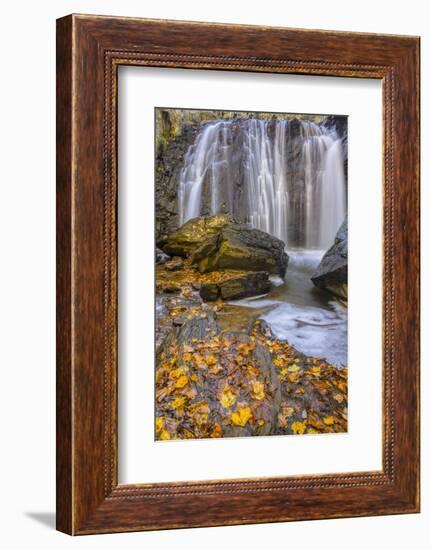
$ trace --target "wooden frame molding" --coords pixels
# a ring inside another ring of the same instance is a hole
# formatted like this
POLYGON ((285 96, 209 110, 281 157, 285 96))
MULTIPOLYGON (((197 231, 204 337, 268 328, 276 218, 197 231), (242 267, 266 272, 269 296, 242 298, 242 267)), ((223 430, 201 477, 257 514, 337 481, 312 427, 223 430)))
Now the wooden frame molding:
POLYGON ((122 18, 73 15, 57 20, 57 529, 70 534, 79 534, 250 523, 419 512, 419 38, 413 37, 122 18), (289 477, 132 485, 118 485, 117 470, 117 66, 124 65, 334 76, 381 79, 383 83, 384 170, 383 363, 383 471, 289 477))

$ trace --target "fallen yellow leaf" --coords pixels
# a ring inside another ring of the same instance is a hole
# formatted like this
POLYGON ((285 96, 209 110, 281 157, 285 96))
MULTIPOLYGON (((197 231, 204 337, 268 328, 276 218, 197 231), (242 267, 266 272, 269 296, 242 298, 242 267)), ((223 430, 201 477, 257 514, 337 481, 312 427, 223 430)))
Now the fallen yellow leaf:
POLYGON ((304 434, 306 429, 306 426, 304 422, 296 421, 297 422, 293 422, 291 426, 292 432, 295 434, 304 434))
POLYGON ((248 406, 244 406, 246 407, 238 407, 237 411, 233 412, 231 415, 231 419, 233 423, 234 424, 238 426, 244 427, 250 419, 252 417, 252 413, 250 407, 248 406))
POLYGON ((159 434, 158 436, 159 440, 170 440, 171 438, 171 437, 167 430, 163 429, 162 429, 159 434))
POLYGON ((185 375, 181 375, 177 380, 175 386, 177 389, 181 389, 185 387, 188 383, 188 377, 185 375))
POLYGON ((253 381, 251 382, 252 388, 252 397, 258 400, 263 400, 265 396, 264 388, 264 384, 261 382, 257 381, 253 381))
POLYGON ((333 425, 334 423, 334 418, 333 416, 330 416, 323 418, 323 422, 327 425, 333 425))
POLYGON ((319 432, 313 428, 309 427, 306 432, 308 434, 318 434, 319 432))
POLYGON ((164 418, 163 416, 161 417, 157 417, 156 420, 156 432, 160 432, 164 425, 164 418))
POLYGON ((225 408, 228 408, 232 406, 236 401, 236 396, 233 392, 231 388, 227 385, 223 390, 221 395, 220 400, 221 405, 225 408))
POLYGON ((188 371, 188 368, 186 367, 178 367, 170 372, 169 375, 171 378, 178 379, 188 371))
POLYGON ((186 400, 185 397, 179 396, 172 401, 172 406, 175 410, 184 406, 186 400))

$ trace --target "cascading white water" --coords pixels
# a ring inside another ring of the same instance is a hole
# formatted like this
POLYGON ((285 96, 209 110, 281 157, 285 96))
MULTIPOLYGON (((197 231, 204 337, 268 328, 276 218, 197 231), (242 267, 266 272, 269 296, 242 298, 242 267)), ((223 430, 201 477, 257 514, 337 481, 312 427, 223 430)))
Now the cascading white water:
POLYGON ((251 118, 215 121, 205 125, 187 152, 178 187, 179 222, 180 226, 191 218, 206 214, 228 213, 283 240, 288 248, 326 249, 332 244, 334 237, 346 214, 346 192, 341 141, 335 131, 310 121, 286 120, 282 119, 264 120, 251 118))

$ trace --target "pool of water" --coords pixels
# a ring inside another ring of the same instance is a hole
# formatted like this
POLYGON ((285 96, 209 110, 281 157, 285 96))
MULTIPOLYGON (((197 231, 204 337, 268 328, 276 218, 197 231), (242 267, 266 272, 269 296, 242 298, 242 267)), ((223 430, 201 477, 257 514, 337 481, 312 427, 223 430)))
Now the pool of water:
POLYGON ((347 308, 334 301, 331 295, 315 287, 310 279, 321 259, 324 251, 287 251, 289 256, 289 263, 284 280, 277 278, 273 281, 271 292, 264 296, 240 300, 230 303, 248 308, 266 308, 264 313, 259 317, 266 321, 277 338, 287 341, 300 351, 310 356, 325 359, 336 366, 347 367, 347 308))

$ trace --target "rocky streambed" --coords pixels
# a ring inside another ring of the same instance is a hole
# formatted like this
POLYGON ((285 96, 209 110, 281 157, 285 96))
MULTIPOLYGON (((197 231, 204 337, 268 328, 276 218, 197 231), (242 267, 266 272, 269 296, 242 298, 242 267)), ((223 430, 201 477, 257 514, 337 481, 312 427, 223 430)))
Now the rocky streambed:
MULTIPOLYGON (((156 439, 197 438, 284 434, 343 432, 347 431, 347 380, 345 331, 347 326, 345 308, 334 300, 337 295, 321 289, 311 279, 310 267, 317 267, 321 256, 307 258, 293 251, 288 256, 281 241, 263 232, 238 223, 227 215, 193 219, 171 235, 156 256, 156 345, 156 439)), ((336 275, 331 273, 332 288, 336 288, 336 275)))

